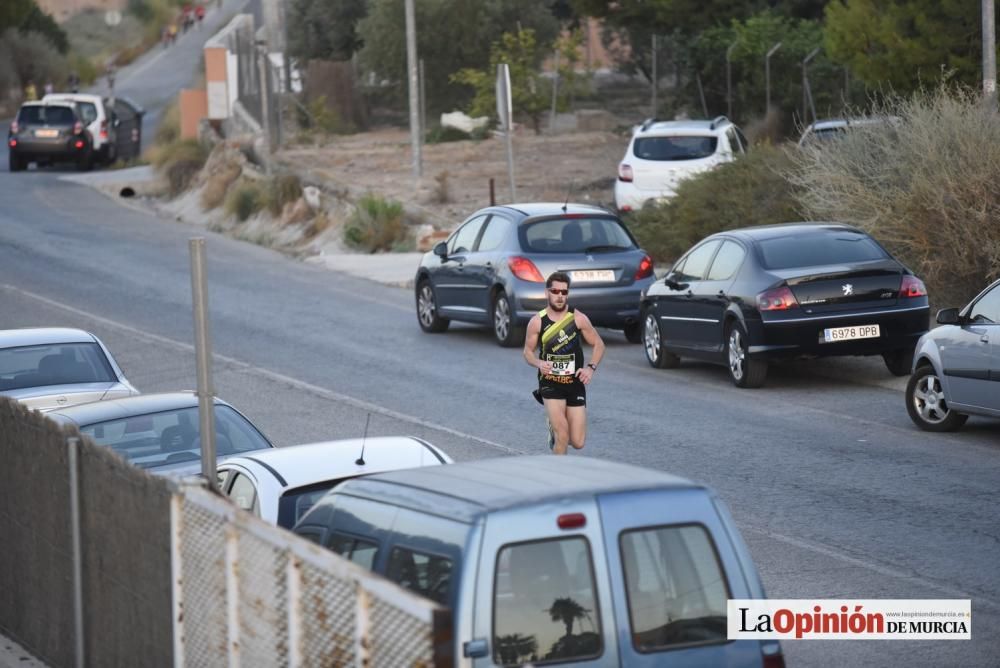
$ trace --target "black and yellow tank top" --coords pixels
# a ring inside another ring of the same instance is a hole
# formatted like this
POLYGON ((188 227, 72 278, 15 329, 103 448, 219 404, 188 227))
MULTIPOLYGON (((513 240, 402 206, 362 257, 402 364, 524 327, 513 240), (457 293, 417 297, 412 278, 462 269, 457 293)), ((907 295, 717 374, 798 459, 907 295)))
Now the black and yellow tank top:
POLYGON ((539 380, 546 383, 568 384, 577 380, 575 373, 585 365, 581 334, 575 324, 574 309, 568 308, 566 314, 555 323, 548 317, 547 308, 538 312, 541 319, 540 359, 553 363, 551 374, 543 374, 539 370, 539 380))

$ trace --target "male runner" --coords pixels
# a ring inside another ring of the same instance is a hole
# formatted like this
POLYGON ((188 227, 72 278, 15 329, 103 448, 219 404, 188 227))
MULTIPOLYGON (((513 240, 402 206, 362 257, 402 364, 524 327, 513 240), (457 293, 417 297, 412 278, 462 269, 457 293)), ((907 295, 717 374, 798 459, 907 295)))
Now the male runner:
POLYGON ((585 314, 568 307, 569 277, 565 272, 554 272, 546 280, 547 306, 529 321, 523 353, 528 364, 538 369, 539 387, 537 393, 545 407, 550 429, 549 446, 555 454, 565 455, 569 444, 578 450, 584 447, 586 432, 586 386, 591 380, 604 354, 605 344, 585 314), (585 364, 582 339, 594 348, 592 363, 585 364))

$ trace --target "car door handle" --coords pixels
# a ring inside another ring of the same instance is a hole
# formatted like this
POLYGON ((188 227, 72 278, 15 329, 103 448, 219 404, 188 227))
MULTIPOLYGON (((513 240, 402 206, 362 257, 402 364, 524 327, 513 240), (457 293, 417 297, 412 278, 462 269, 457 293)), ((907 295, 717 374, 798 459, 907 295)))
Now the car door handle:
POLYGON ((727 297, 726 293, 722 290, 720 290, 717 294, 718 297, 724 299, 727 297))
POLYGON ((984 334, 980 337, 980 341, 984 343, 989 343, 989 334, 984 334))
POLYGON ((685 295, 688 297, 693 297, 693 291, 689 289, 689 290, 686 291, 685 295))

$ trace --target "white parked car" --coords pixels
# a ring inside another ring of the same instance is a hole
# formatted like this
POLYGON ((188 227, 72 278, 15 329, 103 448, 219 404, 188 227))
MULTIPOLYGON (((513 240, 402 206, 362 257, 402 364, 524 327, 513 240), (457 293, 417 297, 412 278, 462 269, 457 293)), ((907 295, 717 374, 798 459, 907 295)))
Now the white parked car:
POLYGON ((320 498, 341 481, 368 474, 452 463, 452 459, 438 448, 419 438, 403 436, 340 440, 277 448, 229 458, 218 466, 219 489, 237 505, 271 523, 290 529, 320 498))
POLYGON ((51 93, 43 96, 43 102, 74 102, 92 138, 92 145, 95 158, 98 162, 110 164, 117 158, 117 153, 115 141, 115 129, 117 122, 106 101, 98 95, 75 93, 51 93))
POLYGON ((840 118, 819 120, 807 126, 803 132, 798 142, 798 147, 800 148, 812 145, 821 145, 831 140, 841 138, 849 131, 876 126, 893 125, 899 123, 900 119, 896 117, 863 117, 859 118, 840 118))
POLYGON ((7 396, 32 408, 44 411, 102 400, 117 399, 139 394, 127 379, 107 348, 96 336, 83 330, 63 328, 26 328, 22 329, 0 330, 0 395, 7 396))
POLYGON ((651 119, 636 127, 618 171, 618 177, 615 187, 615 203, 620 212, 640 209, 647 201, 670 198, 675 195, 677 186, 681 181, 730 161, 747 150, 747 140, 737 126, 722 115, 713 120, 660 121, 651 119))

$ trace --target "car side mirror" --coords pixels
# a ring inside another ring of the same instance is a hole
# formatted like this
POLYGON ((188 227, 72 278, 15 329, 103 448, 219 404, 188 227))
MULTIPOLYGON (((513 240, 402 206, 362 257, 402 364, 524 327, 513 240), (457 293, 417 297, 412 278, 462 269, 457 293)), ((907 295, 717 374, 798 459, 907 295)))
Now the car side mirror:
POLYGON ((669 274, 664 280, 664 284, 669 288, 676 291, 680 291, 685 289, 690 286, 687 283, 679 282, 674 278, 673 274, 669 274))
POLYGON ((960 324, 961 320, 958 308, 946 308, 938 311, 936 318, 936 322, 939 324, 960 324))
POLYGON ((442 259, 446 259, 448 255, 447 250, 447 243, 442 241, 435 245, 433 249, 434 254, 442 259))

